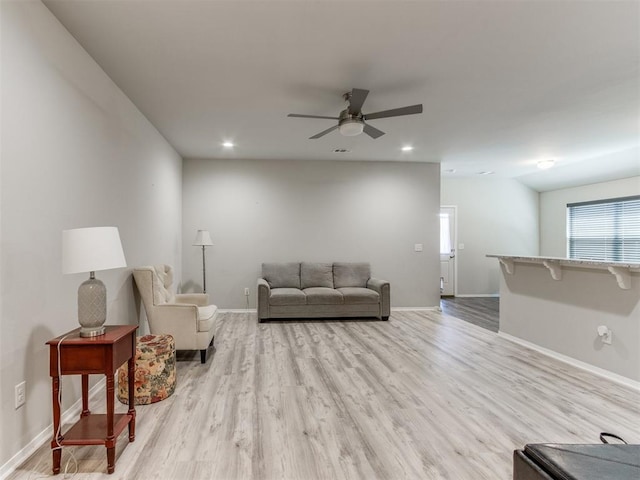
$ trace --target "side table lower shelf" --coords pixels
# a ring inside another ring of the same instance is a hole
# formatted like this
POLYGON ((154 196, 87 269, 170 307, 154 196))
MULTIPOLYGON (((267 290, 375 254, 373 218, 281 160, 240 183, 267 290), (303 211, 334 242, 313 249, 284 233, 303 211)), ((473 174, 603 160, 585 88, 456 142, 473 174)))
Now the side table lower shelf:
MULTIPOLYGON (((59 443, 64 446, 78 445, 104 445, 108 430, 108 422, 106 414, 90 414, 83 417, 62 435, 62 439, 59 443)), ((114 441, 128 425, 132 418, 130 414, 114 414, 114 441)), ((134 441, 130 437, 128 441, 134 441)))

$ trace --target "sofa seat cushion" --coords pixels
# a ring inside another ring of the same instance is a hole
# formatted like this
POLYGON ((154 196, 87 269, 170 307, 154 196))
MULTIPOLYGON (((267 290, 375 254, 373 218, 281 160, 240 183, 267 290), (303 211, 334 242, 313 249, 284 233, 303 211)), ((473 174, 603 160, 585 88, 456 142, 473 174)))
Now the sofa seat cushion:
POLYGON ((343 296, 340 292, 332 288, 322 287, 312 287, 310 288, 305 288, 303 291, 306 296, 306 303, 309 305, 325 305, 342 304, 344 303, 343 296))
POLYGON ((300 280, 300 263, 262 263, 262 276, 269 284, 270 288, 295 288, 299 289, 301 285, 300 280))
POLYGON ((216 316, 217 310, 217 306, 213 305, 208 305, 206 306, 198 307, 198 331, 203 332, 208 332, 213 328, 216 316))
POLYGON ((379 294, 375 291, 367 288, 357 287, 345 287, 336 289, 343 295, 345 305, 350 304, 379 304, 379 294))
POLYGON ((337 263, 333 263, 334 285, 335 288, 349 287, 361 287, 366 288, 370 276, 370 265, 367 263, 337 263))
POLYGON ((269 305, 306 305, 306 296, 303 291, 297 288, 272 288, 269 300, 269 305))

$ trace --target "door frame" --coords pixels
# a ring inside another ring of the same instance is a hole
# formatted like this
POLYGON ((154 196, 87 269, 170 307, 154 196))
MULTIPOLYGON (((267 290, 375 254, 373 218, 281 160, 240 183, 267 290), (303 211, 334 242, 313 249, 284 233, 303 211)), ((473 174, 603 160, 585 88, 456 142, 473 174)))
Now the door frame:
POLYGON ((448 208, 453 209, 454 213, 454 224, 453 229, 454 235, 454 239, 452 239, 452 245, 454 249, 455 253, 454 272, 454 298, 457 297, 458 287, 458 228, 458 209, 457 205, 440 205, 439 214, 442 208, 448 208))

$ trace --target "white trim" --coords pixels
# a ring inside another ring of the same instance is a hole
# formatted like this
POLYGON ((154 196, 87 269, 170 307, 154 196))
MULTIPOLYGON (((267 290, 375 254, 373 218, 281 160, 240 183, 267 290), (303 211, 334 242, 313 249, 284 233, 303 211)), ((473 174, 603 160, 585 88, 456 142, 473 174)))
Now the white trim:
POLYGON ((499 330, 498 335, 505 339, 520 345, 531 349, 550 357, 594 374, 640 392, 640 382, 634 380, 604 369, 562 354, 527 341, 503 332, 499 330))
MULTIPOLYGON (((43 445, 52 440, 53 424, 52 422, 34 438, 3 465, 0 468, 0 480, 3 480, 15 471, 15 469, 25 461, 39 449, 43 445)), ((82 400, 80 397, 76 402, 65 411, 61 416, 61 426, 72 421, 82 412, 82 400)), ((103 378, 94 385, 89 391, 89 398, 92 399, 105 387, 106 380, 103 378)))
MULTIPOLYGON (((426 306, 424 307, 393 307, 389 310, 394 311, 440 311, 440 306, 426 306)), ((218 309, 218 313, 257 313, 257 309, 218 309)))
POLYGON ((440 307, 438 306, 428 306, 426 307, 393 307, 389 309, 392 311, 441 311, 440 307))
POLYGON ((500 296, 499 294, 457 294, 459 295, 455 295, 455 297, 460 298, 496 298, 500 296))

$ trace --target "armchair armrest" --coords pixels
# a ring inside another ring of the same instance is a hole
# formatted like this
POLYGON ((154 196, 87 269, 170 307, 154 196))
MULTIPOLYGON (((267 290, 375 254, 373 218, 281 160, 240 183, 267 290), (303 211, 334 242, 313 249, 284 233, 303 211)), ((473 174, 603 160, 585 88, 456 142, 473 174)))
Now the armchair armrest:
POLYGON ((263 278, 258 278, 257 282, 258 296, 258 319, 260 323, 264 319, 269 318, 269 307, 270 287, 267 281, 263 278))
POLYGON ((199 318, 197 305, 193 304, 174 304, 167 303, 155 307, 155 317, 153 323, 153 331, 170 334, 175 337, 184 335, 184 332, 190 331, 192 336, 198 329, 197 323, 199 318))
POLYGON ((374 290, 380 295, 381 308, 380 308, 382 320, 387 320, 390 314, 390 283, 384 280, 375 278, 370 278, 367 283, 367 288, 374 290))
POLYGON ((176 294, 174 302, 177 304, 194 304, 198 306, 207 306, 209 303, 209 295, 205 293, 187 293, 183 294, 176 294))

